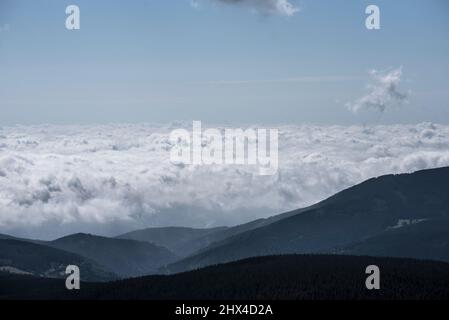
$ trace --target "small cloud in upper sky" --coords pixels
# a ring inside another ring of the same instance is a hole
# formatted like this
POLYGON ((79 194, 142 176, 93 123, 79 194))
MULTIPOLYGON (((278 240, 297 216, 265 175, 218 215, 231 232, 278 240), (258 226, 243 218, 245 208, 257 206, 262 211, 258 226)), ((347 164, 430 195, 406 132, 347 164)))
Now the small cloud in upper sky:
POLYGON ((398 89, 402 76, 402 67, 387 72, 383 72, 375 70, 370 71, 370 74, 373 80, 372 84, 368 86, 369 93, 352 103, 348 103, 347 106, 352 112, 356 113, 361 110, 366 109, 373 109, 382 112, 391 107, 403 103, 407 101, 408 93, 401 93, 398 89))
MULTIPOLYGON (((249 8, 261 14, 268 15, 291 16, 300 11, 299 7, 293 4, 288 0, 207 0, 211 1, 229 5, 241 6, 249 8)), ((195 8, 198 8, 200 4, 198 0, 191 0, 190 5, 195 8)))

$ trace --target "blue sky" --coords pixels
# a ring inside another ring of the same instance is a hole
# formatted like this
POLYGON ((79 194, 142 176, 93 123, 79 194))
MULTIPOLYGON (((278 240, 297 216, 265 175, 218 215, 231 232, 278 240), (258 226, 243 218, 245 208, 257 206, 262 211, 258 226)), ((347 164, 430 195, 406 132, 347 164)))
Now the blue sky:
POLYGON ((444 0, 347 1, 289 0, 301 11, 289 17, 255 12, 250 6, 228 5, 216 0, 198 0, 199 8, 194 8, 189 0, 163 1, 88 1, 0 0, 0 125, 55 123, 162 122, 177 120, 198 120, 223 123, 314 123, 333 124, 449 122, 449 3, 444 0), (403 72, 398 90, 409 93, 407 104, 387 109, 383 114, 373 109, 353 115, 345 105, 367 94, 366 86, 370 83, 369 69, 389 70, 401 67, 403 72), (365 6, 375 4, 381 8, 381 31, 370 31, 365 28, 365 6), (65 7, 71 4, 79 5, 81 12, 81 31, 65 30, 65 7))

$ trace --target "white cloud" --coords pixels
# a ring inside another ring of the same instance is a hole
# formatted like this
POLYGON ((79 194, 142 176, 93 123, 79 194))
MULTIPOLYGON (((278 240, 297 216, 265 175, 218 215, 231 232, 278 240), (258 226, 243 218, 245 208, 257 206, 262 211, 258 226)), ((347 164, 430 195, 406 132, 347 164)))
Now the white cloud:
POLYGON ((126 229, 166 224, 204 226, 236 223, 310 205, 346 188, 371 177, 391 173, 399 173, 449 165, 449 125, 423 124, 415 125, 396 125, 371 127, 353 126, 281 126, 279 141, 279 175, 264 177, 259 175, 257 168, 240 166, 176 166, 170 163, 169 156, 170 147, 169 132, 180 125, 191 131, 191 124, 174 124, 166 126, 142 125, 70 126, 19 126, 0 129, 0 232, 21 232, 28 235, 49 237, 79 231, 109 234, 126 229))
POLYGON ((258 12, 264 14, 272 15, 291 16, 300 11, 299 7, 294 5, 287 0, 213 0, 222 3, 232 5, 241 5, 253 9, 258 12))
POLYGON ((406 102, 407 94, 398 91, 398 85, 400 84, 402 76, 402 67, 388 72, 380 72, 376 70, 372 70, 370 74, 373 80, 372 84, 368 86, 369 93, 353 103, 348 103, 347 105, 350 110, 355 113, 363 109, 374 109, 380 112, 384 112, 387 108, 406 102))

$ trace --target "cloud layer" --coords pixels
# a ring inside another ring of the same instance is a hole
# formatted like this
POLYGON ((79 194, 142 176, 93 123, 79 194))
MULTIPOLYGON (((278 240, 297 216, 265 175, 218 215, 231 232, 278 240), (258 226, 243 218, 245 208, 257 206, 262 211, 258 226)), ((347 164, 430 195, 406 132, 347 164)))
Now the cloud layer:
POLYGON ((398 91, 398 85, 400 84, 402 76, 402 67, 388 72, 380 72, 376 70, 372 70, 370 74, 374 83, 368 86, 368 94, 357 100, 353 103, 347 105, 350 110, 355 113, 364 109, 373 109, 380 112, 384 112, 388 108, 406 102, 407 94, 398 91))
POLYGON ((69 232, 93 232, 107 234, 154 225, 178 225, 205 226, 237 223, 313 204, 341 190, 371 177, 389 173, 398 173, 449 165, 449 126, 424 123, 417 125, 399 125, 370 127, 354 126, 280 126, 279 146, 280 162, 278 175, 263 177, 258 174, 257 168, 241 166, 176 166, 169 162, 170 147, 169 131, 181 127, 191 130, 191 124, 173 124, 165 126, 141 125, 74 126, 19 126, 0 129, 0 232, 11 232, 39 237, 52 237, 69 232))

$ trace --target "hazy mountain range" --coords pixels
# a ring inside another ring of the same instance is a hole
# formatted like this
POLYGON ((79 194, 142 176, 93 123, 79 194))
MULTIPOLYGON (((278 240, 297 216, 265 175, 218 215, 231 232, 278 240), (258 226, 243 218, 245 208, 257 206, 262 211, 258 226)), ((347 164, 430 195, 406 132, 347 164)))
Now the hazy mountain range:
POLYGON ((17 277, 29 276, 59 278, 65 277, 64 270, 67 264, 80 265, 82 281, 105 281, 161 273, 175 273, 258 256, 268 256, 284 254, 319 254, 397 257, 449 261, 449 166, 407 174, 381 176, 352 187, 310 207, 232 227, 224 227, 208 229, 199 229, 172 227, 143 229, 110 238, 84 234, 75 234, 49 242, 15 238, 7 235, 0 235, 0 272, 13 274, 17 277))

